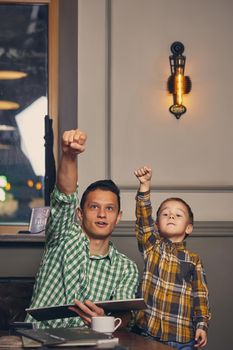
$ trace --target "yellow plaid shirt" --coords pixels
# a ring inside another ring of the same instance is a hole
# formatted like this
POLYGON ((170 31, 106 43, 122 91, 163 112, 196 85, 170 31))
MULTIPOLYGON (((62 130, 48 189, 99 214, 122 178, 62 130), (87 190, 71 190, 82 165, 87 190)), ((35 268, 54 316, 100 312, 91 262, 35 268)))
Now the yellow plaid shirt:
POLYGON ((159 236, 155 228, 155 224, 152 215, 152 209, 150 199, 150 192, 138 193, 136 199, 136 235, 138 242, 138 247, 144 258, 145 266, 141 288, 141 292, 149 308, 139 312, 136 321, 137 326, 151 336, 160 338, 163 341, 174 341, 184 343, 188 342, 194 339, 196 329, 201 328, 207 331, 210 315, 206 277, 202 264, 198 255, 186 249, 185 242, 173 243, 169 240, 159 236))

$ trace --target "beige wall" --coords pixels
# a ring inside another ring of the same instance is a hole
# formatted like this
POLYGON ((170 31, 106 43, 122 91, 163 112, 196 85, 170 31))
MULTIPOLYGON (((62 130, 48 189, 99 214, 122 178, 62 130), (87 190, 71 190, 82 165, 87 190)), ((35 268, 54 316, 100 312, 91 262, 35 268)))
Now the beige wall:
POLYGON ((188 242, 189 247, 199 252, 203 260, 207 274, 210 291, 210 298, 213 317, 209 333, 209 342, 205 350, 230 349, 232 341, 230 332, 233 285, 232 281, 233 219, 233 140, 232 136, 233 124, 232 110, 233 92, 232 86, 233 76, 232 64, 233 60, 233 48, 232 44, 233 30, 232 24, 233 4, 232 0, 197 0, 193 1, 181 0, 78 0, 78 126, 87 131, 89 139, 85 155, 80 156, 79 166, 81 192, 91 181, 101 178, 111 177, 120 186, 122 194, 123 222, 114 232, 113 240, 120 250, 135 260, 142 272, 143 263, 138 253, 133 231, 134 219, 134 199, 137 186, 137 182, 133 175, 134 169, 147 163, 154 168, 152 199, 155 205, 168 196, 179 196, 188 201, 193 209, 195 217, 195 228, 192 236, 188 242), (177 121, 168 111, 172 101, 166 90, 167 79, 170 74, 169 60, 170 46, 174 41, 181 41, 185 45, 186 65, 185 73, 191 77, 193 86, 191 93, 183 98, 188 111, 177 121))
POLYGON ((103 177, 110 177, 121 186, 125 220, 134 220, 134 198, 137 182, 133 175, 133 170, 144 164, 150 164, 154 168, 153 185, 153 199, 158 202, 171 195, 181 196, 191 204, 197 221, 232 221, 233 215, 233 140, 231 135, 233 128, 233 120, 231 113, 233 70, 232 72, 233 47, 231 43, 233 31, 232 24, 233 2, 226 0, 198 0, 194 1, 174 0, 78 0, 78 126, 87 131, 89 137, 87 152, 80 160, 80 181, 81 189, 91 181, 103 177), (178 121, 167 111, 172 102, 172 97, 166 92, 166 82, 170 72, 169 61, 170 45, 177 40, 185 44, 186 66, 185 73, 191 77, 193 85, 192 92, 183 99, 188 111, 178 121))

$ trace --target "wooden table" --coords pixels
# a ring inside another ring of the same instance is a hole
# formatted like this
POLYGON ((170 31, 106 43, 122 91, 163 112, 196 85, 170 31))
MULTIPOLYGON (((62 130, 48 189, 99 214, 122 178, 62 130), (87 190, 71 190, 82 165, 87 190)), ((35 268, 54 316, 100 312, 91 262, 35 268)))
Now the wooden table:
MULTIPOLYGON (((86 347, 68 347, 62 346, 56 347, 50 348, 52 347, 45 347, 45 346, 37 348, 38 350, 66 349, 75 350, 103 350, 101 349, 108 350, 106 349, 113 350, 115 346, 115 350, 172 350, 172 348, 163 344, 147 338, 125 330, 121 330, 114 333, 115 337, 119 338, 119 344, 111 346, 107 345, 95 347, 91 346, 91 347, 84 346, 86 347)), ((15 347, 11 345, 11 347, 4 346, 4 350, 5 349, 18 350, 21 348, 19 347, 15 347)), ((32 350, 36 348, 28 348, 28 347, 24 349, 32 350)), ((17 337, 19 344, 20 337, 17 337)), ((0 347, 0 350, 3 349, 3 347, 0 347)))
MULTIPOLYGON (((123 331, 125 330, 121 330, 117 332, 115 332, 115 336, 119 338, 119 346, 125 347, 126 349, 131 350, 171 350, 172 348, 159 342, 146 338, 148 337, 141 336, 131 332, 123 331)), ((123 348, 121 349, 118 350, 123 350, 123 348)))

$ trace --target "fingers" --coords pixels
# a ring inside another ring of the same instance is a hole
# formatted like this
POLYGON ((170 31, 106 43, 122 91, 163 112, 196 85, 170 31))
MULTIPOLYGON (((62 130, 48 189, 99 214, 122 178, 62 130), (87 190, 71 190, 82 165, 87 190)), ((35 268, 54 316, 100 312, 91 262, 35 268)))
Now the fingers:
POLYGON ((85 324, 89 326, 91 322, 91 318, 86 315, 80 308, 76 307, 69 307, 69 309, 73 311, 79 315, 82 319, 85 324))
POLYGON ((135 176, 138 177, 144 176, 148 174, 149 175, 153 174, 152 173, 152 169, 151 168, 147 166, 144 166, 134 171, 135 176))
POLYGON ((194 346, 199 348, 200 347, 201 348, 205 346, 206 346, 207 342, 207 339, 204 339, 200 338, 198 342, 196 343, 198 344, 194 344, 196 345, 194 346))
POLYGON ((97 306, 92 302, 88 300, 85 300, 84 303, 93 313, 95 313, 94 317, 95 316, 104 316, 105 314, 103 309, 97 306))
POLYGON ((71 307, 70 309, 78 314, 82 319, 86 325, 90 326, 91 324, 91 318, 95 316, 102 316, 104 315, 104 311, 103 309, 98 307, 93 303, 91 301, 85 300, 84 303, 83 303, 78 300, 74 300, 75 306, 76 307, 71 307))
POLYGON ((85 144, 87 137, 87 136, 85 133, 78 129, 74 130, 65 131, 62 138, 62 142, 63 150, 67 152, 67 151, 71 150, 74 153, 78 153, 76 154, 82 153, 85 149, 85 144))
POLYGON ((81 145, 84 145, 87 137, 85 133, 78 129, 75 130, 65 131, 63 135, 63 143, 67 145, 71 144, 72 143, 77 143, 81 145))
POLYGON ((152 169, 149 167, 147 165, 136 170, 135 171, 134 173, 138 180, 139 180, 140 186, 140 191, 143 192, 148 191, 150 186, 150 182, 152 177, 152 169))
POLYGON ((197 348, 201 347, 200 348, 204 347, 207 343, 207 334, 204 330, 200 329, 197 329, 196 331, 195 338, 196 344, 194 346, 197 348))

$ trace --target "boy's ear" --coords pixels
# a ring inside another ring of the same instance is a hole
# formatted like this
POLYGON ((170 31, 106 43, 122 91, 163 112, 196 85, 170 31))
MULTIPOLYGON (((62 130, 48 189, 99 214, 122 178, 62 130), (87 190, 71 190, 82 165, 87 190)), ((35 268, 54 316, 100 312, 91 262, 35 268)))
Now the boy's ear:
POLYGON ((193 225, 192 224, 188 224, 186 228, 186 232, 185 230, 186 235, 190 235, 192 233, 193 229, 193 225))

